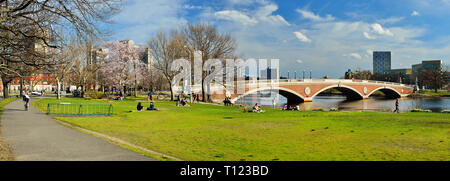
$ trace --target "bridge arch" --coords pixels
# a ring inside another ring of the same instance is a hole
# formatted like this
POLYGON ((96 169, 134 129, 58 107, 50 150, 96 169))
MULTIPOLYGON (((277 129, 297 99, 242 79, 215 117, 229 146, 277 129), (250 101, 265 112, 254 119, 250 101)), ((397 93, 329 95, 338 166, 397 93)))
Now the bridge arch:
POLYGON ((326 90, 332 89, 334 88, 338 90, 344 94, 347 98, 349 100, 359 100, 364 98, 364 97, 360 92, 353 88, 349 86, 336 84, 337 85, 332 85, 324 88, 315 93, 312 97, 311 95, 312 100, 314 98, 321 93, 326 90))
POLYGON ((259 88, 248 91, 244 94, 240 95, 237 97, 232 99, 231 102, 234 103, 238 100, 248 95, 259 92, 260 91, 278 91, 279 94, 287 98, 288 102, 288 104, 293 104, 291 105, 298 104, 304 102, 305 98, 301 95, 294 91, 293 90, 281 87, 273 87, 275 88, 269 87, 261 87, 263 88, 259 88))
POLYGON ((392 88, 388 87, 382 87, 378 88, 374 90, 370 93, 367 95, 370 96, 376 92, 376 91, 380 91, 388 98, 401 98, 401 94, 396 90, 392 88))

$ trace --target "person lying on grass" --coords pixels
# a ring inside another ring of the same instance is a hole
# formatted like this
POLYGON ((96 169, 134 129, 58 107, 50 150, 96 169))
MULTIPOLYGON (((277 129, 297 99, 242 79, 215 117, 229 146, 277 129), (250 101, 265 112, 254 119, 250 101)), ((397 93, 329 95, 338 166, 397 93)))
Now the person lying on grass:
POLYGON ((150 102, 150 106, 146 109, 149 111, 154 111, 152 110, 156 111, 159 109, 155 108, 153 102, 150 102))

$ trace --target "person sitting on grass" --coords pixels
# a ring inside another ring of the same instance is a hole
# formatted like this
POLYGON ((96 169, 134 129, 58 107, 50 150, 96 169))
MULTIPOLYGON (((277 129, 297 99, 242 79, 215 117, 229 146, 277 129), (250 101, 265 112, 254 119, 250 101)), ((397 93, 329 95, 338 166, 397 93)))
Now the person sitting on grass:
POLYGON ((264 112, 264 111, 260 109, 259 104, 258 106, 257 102, 253 108, 252 112, 261 113, 259 112, 264 112))
POLYGON ((140 101, 137 106, 137 111, 142 111, 143 109, 143 107, 140 101))
POLYGON ((185 99, 182 99, 181 101, 181 105, 184 106, 191 106, 189 105, 188 105, 185 99))
POLYGON ((298 105, 296 105, 294 109, 296 111, 300 111, 300 106, 298 105))
POLYGON ((287 104, 285 104, 282 109, 284 111, 288 110, 288 108, 287 104))
POLYGON ((150 102, 150 106, 146 109, 149 111, 155 110, 156 111, 159 109, 155 108, 153 102, 150 102))
POLYGON ((119 95, 113 100, 121 100, 119 101, 123 100, 123 97, 119 95))
POLYGON ((224 101, 223 101, 225 106, 232 106, 232 103, 229 97, 226 97, 224 101))

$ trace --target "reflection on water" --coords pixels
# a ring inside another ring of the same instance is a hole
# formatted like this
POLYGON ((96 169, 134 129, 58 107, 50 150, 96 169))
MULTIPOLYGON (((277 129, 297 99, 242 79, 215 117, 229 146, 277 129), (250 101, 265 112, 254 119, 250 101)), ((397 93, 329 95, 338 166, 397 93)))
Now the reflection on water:
MULTIPOLYGON (((341 111, 353 111, 376 112, 392 112, 395 108, 395 99, 387 99, 383 97, 370 97, 370 99, 351 101, 347 101, 345 96, 318 96, 311 102, 307 102, 300 104, 301 110, 308 110, 321 109, 328 110, 332 108, 337 108, 341 111)), ((434 112, 440 112, 443 110, 450 110, 450 98, 401 98, 399 101, 399 107, 401 112, 408 112, 415 108, 422 109, 428 109, 434 112)), ((250 106, 257 103, 265 107, 273 107, 280 108, 287 103, 287 99, 284 97, 277 94, 273 94, 271 95, 258 93, 258 95, 254 94, 246 96, 235 102, 238 104, 242 104, 250 106)))

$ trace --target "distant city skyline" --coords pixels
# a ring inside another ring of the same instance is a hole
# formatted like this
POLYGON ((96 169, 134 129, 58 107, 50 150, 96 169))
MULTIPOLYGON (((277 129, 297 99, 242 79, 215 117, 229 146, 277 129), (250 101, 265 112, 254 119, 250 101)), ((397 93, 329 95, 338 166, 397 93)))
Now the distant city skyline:
POLYGON ((412 0, 399 0, 394 2, 386 0, 369 2, 336 0, 332 1, 285 1, 263 0, 243 0, 205 1, 195 0, 191 1, 181 0, 166 1, 162 0, 126 0, 123 11, 112 19, 118 24, 101 26, 106 29, 111 30, 116 33, 109 39, 112 41, 126 39, 130 39, 138 43, 146 44, 149 38, 161 30, 167 31, 171 28, 176 28, 189 22, 206 22, 216 25, 220 32, 229 33, 236 38, 238 45, 237 53, 244 54, 246 58, 280 59, 280 74, 284 77, 289 72, 311 71, 314 78, 326 76, 339 79, 346 70, 360 68, 364 70, 372 70, 372 52, 378 50, 392 51, 392 69, 404 68, 425 60, 442 60, 444 64, 448 65, 450 56, 450 21, 449 16, 450 0, 432 0, 428 1, 412 0))

